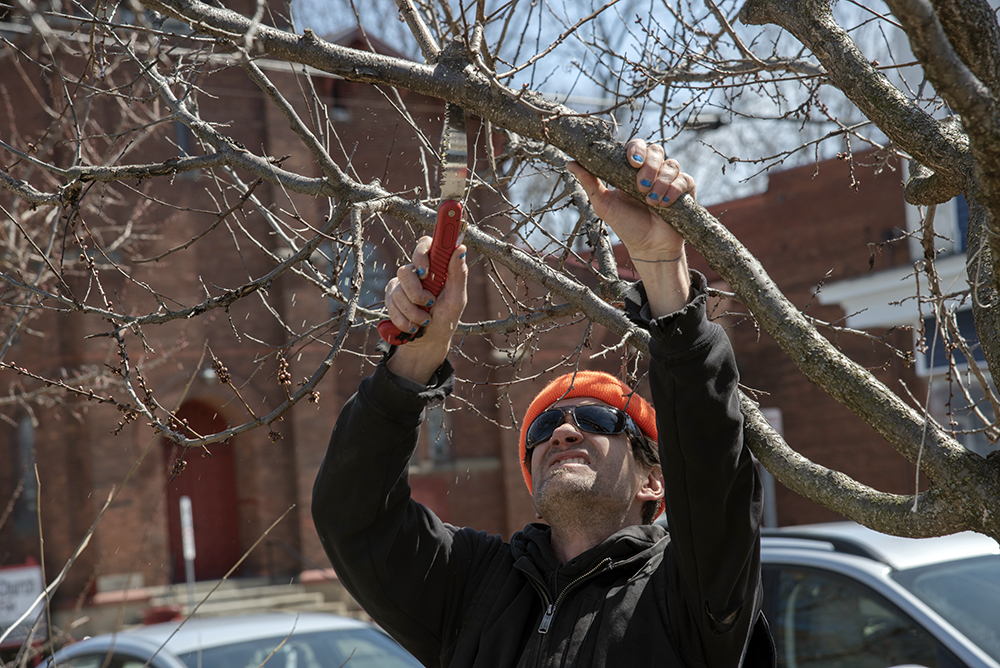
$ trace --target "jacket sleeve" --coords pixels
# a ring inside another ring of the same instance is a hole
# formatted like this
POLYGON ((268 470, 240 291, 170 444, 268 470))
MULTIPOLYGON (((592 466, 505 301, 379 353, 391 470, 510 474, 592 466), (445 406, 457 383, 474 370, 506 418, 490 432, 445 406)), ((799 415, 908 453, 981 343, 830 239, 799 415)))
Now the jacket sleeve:
MULTIPOLYGON (((650 321, 642 285, 638 285, 626 303, 632 318, 650 329, 650 385, 657 418, 660 458, 666 486, 666 513, 671 542, 664 564, 668 583, 667 610, 676 639, 692 664, 736 668, 742 661, 753 632, 766 634, 766 624, 758 621, 761 602, 760 571, 760 521, 762 509, 762 488, 749 452, 743 445, 742 417, 738 397, 738 373, 732 347, 722 327, 706 320, 706 280, 700 273, 692 272, 692 301, 678 312, 650 321)), ((757 664, 758 656, 746 663, 757 664)))
POLYGON ((391 374, 382 362, 345 405, 337 422, 313 489, 312 516, 322 544, 342 582, 371 617, 426 666, 438 665, 442 649, 457 629, 464 583, 476 560, 475 555, 494 540, 468 530, 460 530, 441 522, 429 509, 411 500, 407 472, 425 405, 444 399, 454 383, 451 367, 446 361, 426 388, 391 374))

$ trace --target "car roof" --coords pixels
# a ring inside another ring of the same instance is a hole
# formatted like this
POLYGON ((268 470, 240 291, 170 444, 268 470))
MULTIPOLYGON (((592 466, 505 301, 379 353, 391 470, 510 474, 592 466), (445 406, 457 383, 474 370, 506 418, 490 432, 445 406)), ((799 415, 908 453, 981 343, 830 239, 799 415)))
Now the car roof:
POLYGON ((166 643, 166 649, 175 654, 181 654, 202 649, 252 640, 286 635, 292 633, 305 633, 318 631, 374 628, 369 624, 358 620, 322 613, 273 612, 240 616, 193 618, 185 622, 170 622, 135 628, 119 636, 147 640, 158 647, 166 643))
POLYGON ((906 538, 880 533, 854 522, 838 522, 795 526, 763 530, 762 547, 793 547, 790 541, 795 540, 794 547, 831 550, 865 557, 884 563, 897 571, 957 559, 1000 554, 1000 545, 990 537, 970 531, 932 538, 906 538))

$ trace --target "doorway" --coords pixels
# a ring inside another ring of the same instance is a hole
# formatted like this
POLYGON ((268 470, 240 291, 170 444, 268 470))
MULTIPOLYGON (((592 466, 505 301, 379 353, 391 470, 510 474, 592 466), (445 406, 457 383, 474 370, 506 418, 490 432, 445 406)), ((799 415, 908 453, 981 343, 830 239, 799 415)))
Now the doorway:
MULTIPOLYGON (((189 449, 184 457, 186 463, 182 471, 171 481, 170 477, 175 461, 182 453, 182 448, 165 439, 163 450, 165 463, 168 471, 167 500, 172 581, 176 583, 185 581, 185 576, 180 509, 180 499, 185 496, 191 498, 195 548, 194 572, 196 580, 215 580, 223 577, 240 558, 239 522, 233 445, 218 443, 207 446, 212 456, 206 457, 203 449, 189 449)), ((192 401, 183 404, 177 416, 187 421, 191 428, 201 435, 216 433, 226 428, 226 422, 220 412, 203 402, 192 401)))

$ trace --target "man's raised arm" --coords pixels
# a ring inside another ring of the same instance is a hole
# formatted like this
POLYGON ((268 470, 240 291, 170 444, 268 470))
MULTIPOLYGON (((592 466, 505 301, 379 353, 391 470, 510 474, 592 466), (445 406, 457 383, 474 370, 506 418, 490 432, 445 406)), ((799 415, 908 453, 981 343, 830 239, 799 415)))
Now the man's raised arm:
POLYGON ((599 180, 576 163, 570 163, 569 168, 578 179, 586 192, 597 215, 610 225, 627 249, 642 279, 653 319, 677 311, 687 304, 690 296, 690 282, 684 240, 649 207, 669 206, 686 194, 695 195, 695 181, 681 170, 676 160, 666 158, 660 145, 648 145, 642 139, 633 139, 625 146, 629 162, 636 169, 637 189, 645 195, 645 205, 624 192, 609 189, 599 180))
POLYGON ((667 514, 671 543, 667 561, 671 584, 666 603, 677 632, 677 645, 697 662, 709 665, 736 665, 751 646, 752 665, 771 664, 774 648, 759 615, 761 603, 759 537, 762 492, 749 452, 744 448, 738 394, 738 372, 730 342, 721 327, 706 320, 706 287, 704 277, 688 270, 683 239, 653 211, 658 206, 669 206, 686 194, 695 195, 695 182, 673 160, 665 160, 662 147, 633 139, 627 146, 628 161, 636 170, 637 188, 646 195, 644 203, 605 185, 574 163, 570 167, 587 192, 596 211, 623 241, 642 280, 642 289, 631 294, 630 316, 650 329, 650 384, 659 435, 659 456, 665 482, 667 514))

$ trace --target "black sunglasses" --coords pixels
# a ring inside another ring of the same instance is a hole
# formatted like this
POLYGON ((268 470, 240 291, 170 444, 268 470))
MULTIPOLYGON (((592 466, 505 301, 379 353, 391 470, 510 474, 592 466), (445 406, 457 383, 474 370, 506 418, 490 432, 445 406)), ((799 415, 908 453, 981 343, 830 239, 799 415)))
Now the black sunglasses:
POLYGON ((583 405, 549 409, 543 412, 532 421, 526 433, 526 451, 530 452, 535 446, 548 440, 559 426, 565 422, 565 415, 570 415, 576 427, 585 432, 604 435, 616 435, 626 432, 641 438, 641 431, 632 418, 623 411, 607 405, 583 405))

